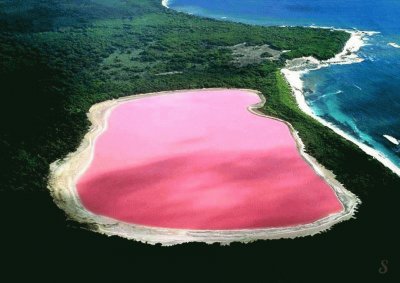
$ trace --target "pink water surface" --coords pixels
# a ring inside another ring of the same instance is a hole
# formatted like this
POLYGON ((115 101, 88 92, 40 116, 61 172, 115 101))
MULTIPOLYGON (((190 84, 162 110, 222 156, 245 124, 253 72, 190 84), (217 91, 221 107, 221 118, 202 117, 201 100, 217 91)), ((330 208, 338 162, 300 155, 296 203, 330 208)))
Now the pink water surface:
POLYGON ((115 108, 110 115, 107 130, 96 139, 93 162, 77 183, 78 194, 84 206, 91 212, 126 222, 150 226, 192 229, 235 229, 279 227, 310 223, 344 209, 333 191, 302 158, 288 127, 284 123, 249 113, 247 107, 260 101, 256 94, 242 90, 210 90, 206 91, 194 91, 142 98, 123 103, 115 108))

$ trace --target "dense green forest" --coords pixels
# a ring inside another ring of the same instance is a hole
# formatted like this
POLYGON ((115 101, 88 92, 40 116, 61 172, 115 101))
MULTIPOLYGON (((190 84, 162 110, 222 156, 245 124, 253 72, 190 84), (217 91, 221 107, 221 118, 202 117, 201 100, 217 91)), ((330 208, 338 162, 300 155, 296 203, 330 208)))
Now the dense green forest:
POLYGON ((0 20, 3 24, 0 36, 0 77, 5 107, 1 113, 2 123, 1 139, 3 169, 1 175, 1 190, 32 190, 45 189, 48 164, 75 149, 88 125, 85 116, 89 107, 96 102, 129 94, 171 89, 223 86, 253 87, 257 81, 265 79, 283 64, 283 59, 306 55, 311 55, 321 58, 329 58, 339 51, 348 37, 347 33, 303 28, 267 28, 207 20, 167 11, 155 1, 21 1, 22 5, 16 5, 14 1, 10 1, 10 7, 3 10, 0 20), (244 42, 250 45, 268 44, 279 50, 291 50, 278 62, 265 62, 256 66, 238 68, 232 64, 232 53, 227 47, 244 42), (179 74, 165 75, 170 72, 179 72, 179 74))
MULTIPOLYGON (((357 220, 342 224, 327 234, 336 236, 337 241, 347 242, 346 236, 353 233, 374 233, 371 229, 385 229, 391 225, 392 218, 381 215, 395 215, 393 201, 399 197, 400 179, 371 157, 300 111, 287 84, 279 72, 287 59, 305 56, 327 59, 341 51, 349 36, 346 32, 300 27, 262 27, 196 17, 166 9, 160 5, 161 0, 1 0, 0 5, 0 84, 2 108, 0 112, 0 191, 1 207, 11 220, 14 229, 22 229, 15 222, 22 220, 22 212, 15 212, 14 218, 9 213, 12 203, 19 209, 29 211, 28 223, 32 223, 44 216, 51 224, 26 224, 34 231, 31 237, 44 237, 39 230, 46 228, 46 233, 65 235, 64 227, 76 227, 76 223, 65 220, 65 216, 52 203, 46 188, 49 164, 75 150, 89 126, 86 113, 92 104, 105 100, 138 93, 178 89, 217 87, 233 87, 261 90, 267 101, 262 111, 292 123, 305 143, 307 151, 335 173, 339 181, 363 200, 357 220), (275 60, 269 60, 267 54, 256 64, 239 66, 234 63, 231 47, 241 43, 251 46, 267 45, 276 50, 290 50, 275 60)), ((108 240, 86 231, 81 231, 80 237, 95 238, 98 243, 108 240)), ((126 243, 110 239, 109 243, 123 247, 126 243)), ((304 245, 312 245, 310 240, 297 240, 304 245)), ((319 236, 321 241, 318 245, 325 243, 327 236, 319 236)), ((387 251, 389 246, 381 250, 387 251)))

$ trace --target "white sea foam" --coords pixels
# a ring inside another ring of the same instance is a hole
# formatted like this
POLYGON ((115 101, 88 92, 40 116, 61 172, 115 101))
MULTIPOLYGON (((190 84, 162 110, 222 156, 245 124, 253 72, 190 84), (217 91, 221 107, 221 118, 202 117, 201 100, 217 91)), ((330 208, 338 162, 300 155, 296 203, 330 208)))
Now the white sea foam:
POLYGON ((392 42, 391 42, 389 43, 388 44, 388 45, 393 47, 396 48, 400 48, 400 45, 396 43, 392 42))
MULTIPOLYGON (((303 84, 302 77, 305 73, 335 64, 349 64, 361 62, 364 60, 357 56, 356 52, 358 52, 365 43, 364 38, 378 33, 376 32, 355 31, 349 30, 343 30, 350 33, 351 37, 346 44, 343 50, 333 58, 324 61, 320 61, 312 57, 304 57, 288 61, 285 68, 281 70, 282 73, 292 88, 293 93, 300 108, 304 112, 346 139, 354 143, 363 151, 376 159, 396 174, 400 176, 400 168, 398 167, 389 159, 385 155, 373 148, 359 141, 331 123, 323 119, 315 114, 306 102, 306 101, 303 91, 303 84)), ((325 28, 334 29, 329 27, 322 27, 325 28)))
POLYGON ((167 8, 169 8, 169 4, 170 0, 162 0, 162 5, 167 8))
POLYGON ((327 93, 319 96, 310 102, 314 102, 313 103, 320 100, 321 99, 331 95, 337 95, 343 93, 343 91, 341 90, 337 90, 339 91, 327 93))
POLYGON ((400 145, 400 140, 398 140, 395 138, 389 135, 383 135, 383 137, 384 137, 392 143, 396 145, 400 145))

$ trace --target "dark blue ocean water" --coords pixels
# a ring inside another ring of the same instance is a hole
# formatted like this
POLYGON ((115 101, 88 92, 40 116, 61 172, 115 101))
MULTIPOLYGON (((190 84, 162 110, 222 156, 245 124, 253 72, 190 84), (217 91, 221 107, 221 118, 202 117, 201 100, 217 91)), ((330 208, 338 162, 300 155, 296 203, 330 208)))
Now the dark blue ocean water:
POLYGON ((306 95, 307 102, 316 114, 333 123, 354 137, 376 149, 385 155, 400 168, 400 147, 393 144, 382 136, 387 134, 400 140, 400 49, 387 44, 396 43, 400 46, 400 0, 247 0, 171 0, 169 6, 174 9, 189 13, 203 16, 262 25, 305 25, 330 26, 338 28, 353 28, 361 30, 376 31, 381 33, 369 38, 368 44, 360 50, 359 56, 365 59, 362 63, 347 65, 335 65, 308 73, 303 77, 305 89, 309 90, 306 95))

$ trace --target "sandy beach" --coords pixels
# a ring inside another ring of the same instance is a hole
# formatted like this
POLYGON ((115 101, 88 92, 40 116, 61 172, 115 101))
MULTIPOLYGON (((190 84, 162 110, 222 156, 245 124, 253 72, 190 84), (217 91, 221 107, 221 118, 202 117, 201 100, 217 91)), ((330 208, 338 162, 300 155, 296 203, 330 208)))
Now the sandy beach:
POLYGON ((334 125, 317 116, 307 104, 305 98, 303 91, 303 85, 302 76, 310 71, 330 66, 332 64, 350 64, 362 62, 362 58, 358 57, 356 53, 365 45, 365 38, 376 34, 376 32, 355 31, 343 30, 350 33, 351 37, 346 44, 342 52, 336 55, 335 57, 325 61, 320 61, 312 57, 304 57, 288 61, 285 68, 281 70, 292 89, 298 105, 301 110, 318 121, 325 126, 327 126, 341 136, 355 144, 366 153, 376 159, 400 177, 400 168, 395 165, 394 163, 381 153, 373 148, 362 143, 346 133, 334 125))
MULTIPOLYGON (((108 118, 112 110, 123 102, 158 95, 170 95, 177 92, 162 92, 125 97, 117 100, 108 101, 94 105, 90 110, 88 116, 93 126, 85 137, 77 151, 68 155, 65 159, 54 162, 51 166, 51 172, 49 180, 49 188, 57 205, 66 212, 68 216, 77 221, 88 225, 90 229, 109 236, 116 235, 122 237, 152 244, 172 245, 188 242, 199 242, 228 244, 232 242, 248 242, 263 239, 293 238, 317 234, 330 228, 337 223, 352 218, 360 201, 355 195, 348 191, 339 183, 335 180, 334 175, 323 167, 313 158, 304 152, 304 145, 291 125, 285 122, 289 127, 302 157, 310 164, 317 174, 324 178, 334 191, 344 208, 340 213, 336 213, 312 223, 290 227, 257 229, 223 230, 201 230, 158 228, 140 225, 131 224, 89 212, 82 204, 76 189, 77 180, 81 177, 92 161, 94 145, 97 137, 107 129, 108 118)), ((257 110, 266 102, 257 91, 245 90, 256 94, 261 98, 261 102, 248 108, 255 115, 265 116, 257 110)))

